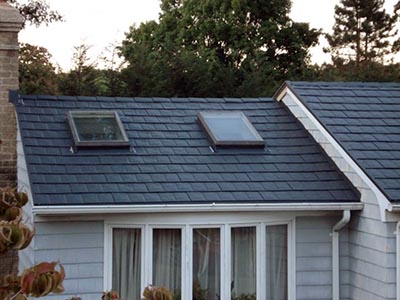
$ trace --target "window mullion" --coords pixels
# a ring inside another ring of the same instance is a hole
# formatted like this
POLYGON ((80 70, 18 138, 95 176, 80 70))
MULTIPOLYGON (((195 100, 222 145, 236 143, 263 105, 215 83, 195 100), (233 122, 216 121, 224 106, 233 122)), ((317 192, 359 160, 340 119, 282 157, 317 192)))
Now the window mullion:
POLYGON ((266 299, 266 295, 265 284, 266 283, 262 281, 266 279, 266 223, 262 223, 257 226, 258 231, 257 238, 257 284, 256 282, 257 290, 257 299, 266 299))
POLYGON ((182 283, 182 299, 190 299, 190 295, 192 294, 192 274, 193 270, 192 261, 193 261, 192 254, 192 246, 193 240, 192 229, 188 224, 183 228, 182 237, 182 279, 181 277, 182 283))
POLYGON ((113 246, 113 241, 112 226, 108 225, 109 226, 105 226, 105 237, 104 252, 105 268, 104 275, 105 273, 104 279, 105 277, 104 284, 104 290, 111 290, 112 288, 112 268, 113 246))
POLYGON ((288 224, 287 230, 288 234, 287 239, 288 251, 287 255, 288 263, 288 300, 292 300, 296 299, 296 248, 296 226, 295 219, 288 224))
POLYGON ((226 224, 221 227, 221 286, 221 299, 231 299, 231 227, 226 224))
POLYGON ((149 225, 145 225, 144 229, 143 227, 145 240, 144 243, 144 250, 143 254, 144 258, 144 263, 142 267, 143 268, 142 275, 143 273, 142 286, 142 291, 147 286, 151 284, 152 284, 152 275, 153 265, 152 261, 153 251, 152 231, 152 227, 149 225))

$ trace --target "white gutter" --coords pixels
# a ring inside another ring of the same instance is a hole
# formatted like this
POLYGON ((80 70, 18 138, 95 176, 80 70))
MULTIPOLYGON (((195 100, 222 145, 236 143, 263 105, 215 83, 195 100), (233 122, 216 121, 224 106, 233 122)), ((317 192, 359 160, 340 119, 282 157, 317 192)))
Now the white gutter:
POLYGON ((390 210, 388 211, 395 212, 399 212, 400 210, 400 204, 391 204, 390 210))
POLYGON ((349 223, 351 215, 349 210, 344 210, 343 215, 341 220, 333 226, 332 231, 332 288, 333 300, 340 300, 340 279, 339 272, 340 274, 339 255, 339 231, 345 226, 349 223))
POLYGON ((395 235, 396 233, 396 299, 400 299, 400 221, 397 222, 396 230, 395 235))
POLYGON ((216 212, 271 211, 324 211, 347 210, 362 210, 365 204, 356 202, 357 203, 269 203, 252 203, 246 204, 224 203, 196 204, 186 204, 182 205, 176 204, 154 205, 86 205, 56 206, 33 206, 33 215, 68 215, 91 214, 104 214, 129 213, 184 212, 216 212))

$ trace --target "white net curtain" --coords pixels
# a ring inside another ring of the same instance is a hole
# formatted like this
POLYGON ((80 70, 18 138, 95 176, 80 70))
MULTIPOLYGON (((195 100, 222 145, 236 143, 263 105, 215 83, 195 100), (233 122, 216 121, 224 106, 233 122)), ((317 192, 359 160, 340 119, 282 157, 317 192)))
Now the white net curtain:
MULTIPOLYGON (((221 300, 221 267, 221 235, 220 228, 193 228, 192 253, 193 262, 192 269, 193 280, 192 285, 192 300, 221 300)), ((113 229, 112 288, 120 293, 120 300, 141 300, 141 229, 113 229)), ((257 270, 258 266, 257 253, 257 227, 255 226, 251 227, 232 227, 230 248, 231 256, 231 300, 247 299, 256 300, 257 282, 257 270)), ((174 295, 174 300, 181 300, 182 278, 182 229, 152 229, 152 249, 145 249, 145 251, 152 251, 152 272, 153 286, 166 286, 174 295)), ((265 255, 265 263, 266 275, 260 283, 265 288, 266 300, 287 300, 287 292, 288 288, 287 279, 287 225, 266 226, 265 245, 261 246, 262 250, 265 255)))
POLYGON ((153 285, 158 286, 166 286, 174 295, 174 300, 178 300, 181 299, 181 260, 182 262, 181 253, 181 229, 153 229, 153 285))
POLYGON ((141 273, 141 229, 113 229, 113 243, 112 276, 112 289, 119 292, 120 298, 122 300, 132 300, 141 299, 140 275, 141 273))

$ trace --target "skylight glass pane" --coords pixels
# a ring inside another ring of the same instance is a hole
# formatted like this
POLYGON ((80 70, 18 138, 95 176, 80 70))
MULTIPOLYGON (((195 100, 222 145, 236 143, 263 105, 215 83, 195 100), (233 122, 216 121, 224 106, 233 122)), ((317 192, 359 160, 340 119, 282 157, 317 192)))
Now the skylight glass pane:
POLYGON ((116 144, 127 144, 128 140, 122 126, 117 114, 114 112, 108 112, 94 111, 92 112, 78 111, 68 113, 69 121, 74 138, 76 144, 85 146, 98 145, 106 145, 110 146, 116 144))
POLYGON ((247 118, 242 112, 232 112, 214 111, 212 112, 200 112, 198 116, 201 123, 213 141, 215 145, 264 145, 264 141, 247 118))
POLYGON ((116 120, 114 116, 101 116, 95 117, 79 116, 74 118, 75 124, 78 134, 80 141, 100 141, 104 140, 106 141, 119 140, 123 140, 123 137, 116 120))

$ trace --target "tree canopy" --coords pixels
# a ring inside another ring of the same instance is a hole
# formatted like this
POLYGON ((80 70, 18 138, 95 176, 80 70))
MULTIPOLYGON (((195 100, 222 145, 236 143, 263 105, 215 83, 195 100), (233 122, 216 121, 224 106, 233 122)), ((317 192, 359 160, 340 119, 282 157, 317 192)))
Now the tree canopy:
POLYGON ((55 68, 51 62, 51 55, 46 48, 23 43, 24 44, 20 44, 19 55, 19 73, 20 89, 23 94, 55 94, 57 91, 57 86, 55 68))
POLYGON ((207 1, 185 0, 163 0, 161 4, 162 11, 158 22, 152 21, 130 29, 120 49, 122 54, 129 64, 124 72, 128 91, 130 95, 185 96, 252 96, 269 94, 286 78, 297 78, 305 74, 309 60, 309 49, 316 44, 320 33, 317 29, 310 29, 308 24, 294 22, 288 17, 291 2, 287 0, 211 0, 207 1))
POLYGON ((44 0, 29 0, 25 3, 21 3, 17 0, 7 0, 9 3, 17 8, 25 19, 25 23, 33 24, 34 25, 39 26, 43 24, 47 25, 48 24, 53 22, 62 21, 63 18, 60 13, 56 11, 51 9, 48 3, 44 0))
POLYGON ((397 14, 391 15, 387 13, 383 7, 385 0, 341 0, 340 4, 335 6, 335 22, 332 34, 328 34, 327 37, 330 46, 329 50, 332 55, 333 61, 355 62, 357 69, 361 63, 383 62, 386 55, 398 50, 393 48, 392 40, 396 33, 394 29, 397 21, 397 14))
MULTIPOLYGON (((284 80, 365 81, 400 81, 399 65, 387 59, 400 49, 400 43, 395 30, 400 10, 400 0, 394 8, 394 13, 390 15, 383 8, 384 0, 341 0, 335 9, 335 23, 332 34, 326 35, 330 44, 327 50, 331 53, 333 61, 320 66, 311 64, 309 50, 317 44, 321 32, 304 23, 295 22, 289 18, 291 0, 162 0, 160 19, 131 27, 119 48, 111 47, 111 59, 102 58, 105 69, 99 68, 95 60, 89 59, 88 46, 82 45, 75 47, 72 70, 55 72, 46 49, 25 44, 21 49, 21 90, 26 93, 52 93, 70 95, 131 96, 152 96, 244 97, 271 96, 284 80), (127 64, 118 64, 117 53, 123 57, 127 64)), ((31 0, 29 2, 42 3, 48 10, 44 10, 44 23, 56 20, 48 14, 49 7, 43 1, 31 0)))

